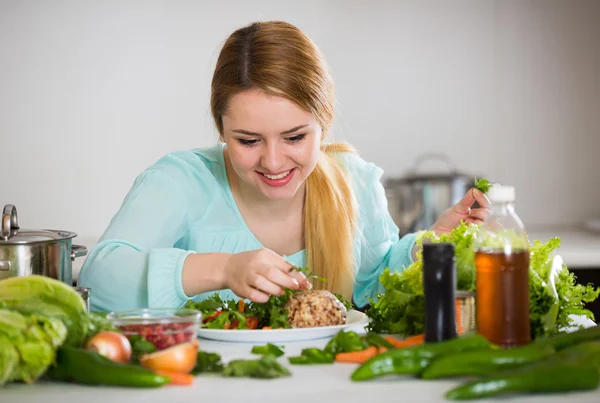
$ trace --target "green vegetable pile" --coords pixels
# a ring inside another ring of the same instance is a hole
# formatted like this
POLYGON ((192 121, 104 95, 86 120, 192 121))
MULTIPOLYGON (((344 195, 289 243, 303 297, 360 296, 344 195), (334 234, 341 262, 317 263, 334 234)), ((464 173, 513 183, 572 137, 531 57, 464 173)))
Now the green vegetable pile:
POLYGON ((600 386, 600 326, 595 326, 573 332, 544 337, 526 345, 514 348, 500 348, 478 333, 470 333, 440 342, 432 342, 404 348, 393 348, 372 357, 357 367, 351 375, 352 381, 363 382, 390 375, 403 376, 413 376, 420 379, 448 379, 467 378, 461 383, 445 393, 446 398, 453 400, 466 400, 511 394, 554 393, 593 390, 600 386))
MULTIPOLYGON (((268 326, 273 329, 282 328, 290 328, 287 312, 285 306, 291 295, 301 291, 288 289, 284 289, 284 294, 280 296, 271 296, 266 303, 257 303, 251 302, 241 304, 233 299, 222 299, 218 293, 214 293, 208 298, 198 302, 188 301, 184 307, 198 310, 203 313, 203 327, 213 329, 261 329, 268 326)), ((304 273, 306 277, 325 282, 323 278, 313 275, 309 269, 294 267, 290 270, 297 270, 304 273)), ((333 293, 349 311, 353 305, 339 294, 333 293)))
POLYGON ((10 382, 34 383, 45 374, 51 365, 55 364, 58 350, 63 347, 77 348, 83 345, 85 341, 100 331, 114 328, 105 318, 96 314, 88 314, 85 303, 75 290, 62 282, 46 277, 33 275, 31 276, 9 278, 0 281, 0 386, 10 382))
MULTIPOLYGON (((565 264, 558 273, 552 272, 553 252, 560 247, 560 238, 556 237, 545 243, 538 241, 523 246, 528 248, 530 253, 529 288, 531 335, 533 339, 558 333, 572 324, 569 315, 581 315, 594 320, 593 313, 585 308, 585 304, 594 301, 600 293, 600 288, 596 289, 590 284, 586 285, 578 284, 574 273, 570 272, 565 264)), ((419 251, 416 261, 399 273, 386 268, 379 279, 385 291, 371 299, 366 314, 371 319, 367 329, 374 332, 395 334, 414 335, 424 333, 424 301, 422 271, 422 252, 419 251)), ((438 236, 430 231, 420 232, 417 238, 417 243, 420 247, 425 239, 432 243, 446 242, 453 243, 455 247, 457 290, 475 291, 474 243, 479 235, 480 226, 475 224, 469 225, 463 222, 450 233, 438 236)), ((487 191, 487 184, 482 180, 477 184, 487 191)), ((492 246, 493 239, 483 241, 492 246)))
POLYGON ((219 374, 225 377, 241 377, 270 379, 291 376, 291 372, 276 359, 284 354, 279 347, 269 343, 263 346, 253 346, 251 352, 262 357, 255 359, 238 359, 232 360, 226 364, 223 363, 219 354, 212 352, 199 351, 196 366, 192 372, 194 375, 207 374, 219 374))

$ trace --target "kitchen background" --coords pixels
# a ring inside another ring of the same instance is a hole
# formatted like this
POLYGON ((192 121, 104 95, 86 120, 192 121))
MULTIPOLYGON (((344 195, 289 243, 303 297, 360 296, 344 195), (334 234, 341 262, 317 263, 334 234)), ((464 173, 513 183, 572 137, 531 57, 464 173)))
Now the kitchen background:
MULTIPOLYGON (((74 242, 92 247, 120 205, 137 174, 169 151, 213 145, 217 140, 209 109, 209 88, 214 64, 222 43, 230 32, 255 20, 283 19, 297 25, 312 37, 327 58, 336 83, 338 107, 334 130, 335 138, 353 143, 364 157, 385 169, 385 179, 405 175, 420 154, 445 153, 459 171, 516 186, 518 211, 526 226, 541 237, 566 236, 570 266, 600 266, 600 237, 585 229, 585 223, 600 217, 600 2, 592 0, 346 1, 132 1, 0 0, 0 204, 16 204, 21 227, 65 229, 79 233, 74 242), (588 257, 581 265, 574 259, 588 257)), ((421 167, 425 170, 444 170, 444 164, 431 162, 421 167)), ((84 260, 78 259, 74 265, 76 273, 84 260)))

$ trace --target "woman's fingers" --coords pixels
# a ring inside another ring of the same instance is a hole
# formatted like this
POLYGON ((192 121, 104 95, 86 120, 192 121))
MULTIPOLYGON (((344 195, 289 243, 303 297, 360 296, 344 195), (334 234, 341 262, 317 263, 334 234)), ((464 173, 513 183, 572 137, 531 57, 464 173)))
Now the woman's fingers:
POLYGON ((486 195, 479 190, 472 187, 459 202, 452 206, 452 210, 456 213, 460 215, 468 215, 473 204, 476 202, 483 208, 489 208, 490 202, 486 195))
POLYGON ((478 203, 481 207, 486 209, 489 208, 489 207, 491 203, 487 196, 484 193, 477 189, 474 189, 470 192, 474 195, 473 196, 478 203))
POLYGON ((468 224, 482 224, 483 222, 483 220, 476 218, 468 218, 464 221, 468 224))
MULTIPOLYGON (((308 289, 312 288, 312 284, 309 282, 304 274, 298 270, 292 269, 291 271, 288 271, 288 275, 292 277, 295 281, 297 281, 301 289, 308 289)), ((289 270, 291 269, 291 265, 290 268, 289 270)))
POLYGON ((249 287, 251 286, 246 286, 244 291, 241 296, 249 299, 253 302, 258 303, 265 303, 269 300, 270 296, 270 295, 266 294, 255 288, 249 287))
POLYGON ((285 279, 276 273, 271 273, 273 276, 266 276, 274 281, 279 277, 280 281, 276 281, 279 285, 292 289, 308 289, 312 287, 309 281, 307 280, 305 275, 297 270, 293 269, 293 266, 279 255, 272 251, 274 262, 274 267, 280 271, 286 278, 285 279), (290 278, 292 282, 290 284, 290 278))
POLYGON ((490 212, 488 209, 484 208, 477 208, 475 209, 471 209, 469 213, 469 219, 474 220, 484 221, 490 212))
MULTIPOLYGON (((284 294, 284 290, 283 290, 282 286, 278 285, 277 281, 270 278, 257 273, 251 284, 254 287, 263 292, 267 294, 279 296, 284 294)), ((290 286, 286 288, 291 288, 290 286)))

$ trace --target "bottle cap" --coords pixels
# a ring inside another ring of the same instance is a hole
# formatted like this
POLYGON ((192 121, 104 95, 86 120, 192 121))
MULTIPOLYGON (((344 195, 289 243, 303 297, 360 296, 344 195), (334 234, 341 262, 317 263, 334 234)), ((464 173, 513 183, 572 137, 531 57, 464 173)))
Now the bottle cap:
POLYGON ((499 184, 495 184, 488 190, 487 195, 488 199, 493 203, 511 202, 515 202, 516 195, 515 188, 511 186, 503 186, 499 184))
POLYGON ((424 261, 439 262, 452 261, 454 258, 454 254, 455 252, 453 243, 428 243, 423 245, 423 257, 424 261))

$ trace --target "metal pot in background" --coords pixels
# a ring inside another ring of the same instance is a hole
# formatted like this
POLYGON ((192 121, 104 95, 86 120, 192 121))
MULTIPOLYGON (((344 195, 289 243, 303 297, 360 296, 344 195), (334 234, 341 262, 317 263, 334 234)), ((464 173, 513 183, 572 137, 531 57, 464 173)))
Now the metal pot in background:
POLYGON ((474 183, 474 176, 458 172, 456 168, 447 156, 439 154, 426 154, 417 158, 405 176, 387 179, 384 183, 390 213, 394 221, 399 228, 401 236, 411 232, 429 229, 446 209, 461 200, 474 183), (420 171, 425 161, 442 162, 445 166, 443 171, 424 173, 420 171))
POLYGON ((78 235, 74 232, 42 229, 36 230, 26 230, 19 227, 16 207, 12 205, 6 205, 3 210, 0 230, 0 280, 10 277, 33 275, 42 275, 59 280, 71 286, 73 285, 72 262, 75 258, 85 256, 87 252, 87 247, 79 245, 72 245, 72 239, 78 235))

